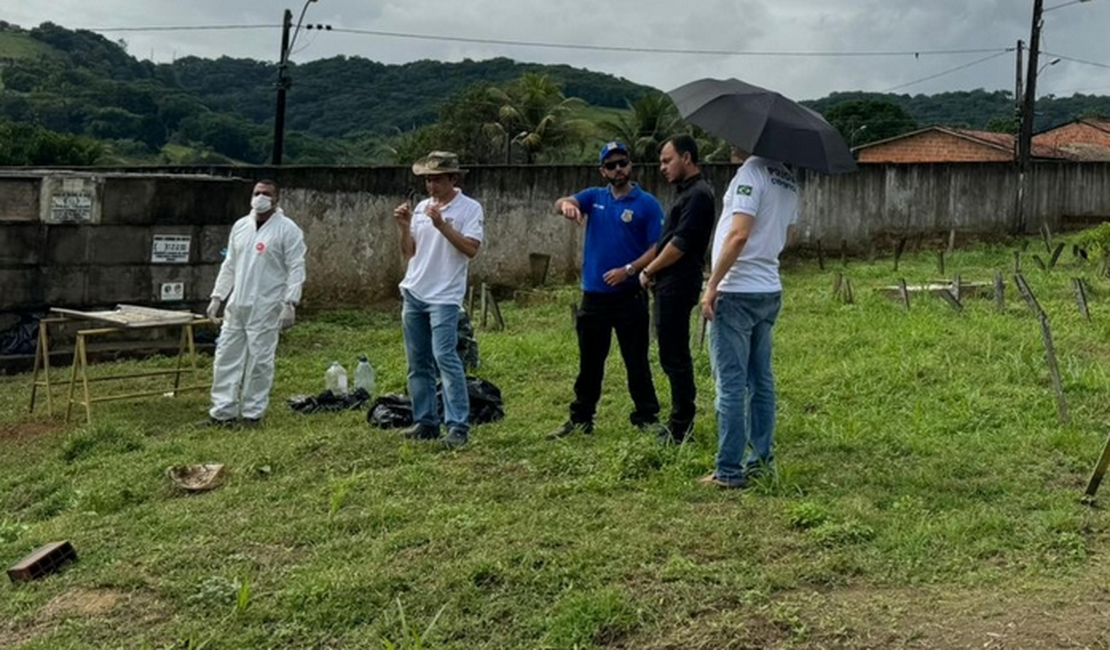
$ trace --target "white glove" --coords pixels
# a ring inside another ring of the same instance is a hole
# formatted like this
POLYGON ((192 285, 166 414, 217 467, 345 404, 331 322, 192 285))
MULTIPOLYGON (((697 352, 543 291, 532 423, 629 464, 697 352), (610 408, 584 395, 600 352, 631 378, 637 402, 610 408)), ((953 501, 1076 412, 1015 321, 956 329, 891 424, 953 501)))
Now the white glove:
POLYGON ((287 329, 293 326, 295 319, 295 306, 291 303, 283 303, 280 321, 281 329, 287 329))
POLYGON ((218 315, 220 307, 222 303, 221 299, 217 297, 212 297, 206 311, 206 316, 212 320, 218 320, 218 315))

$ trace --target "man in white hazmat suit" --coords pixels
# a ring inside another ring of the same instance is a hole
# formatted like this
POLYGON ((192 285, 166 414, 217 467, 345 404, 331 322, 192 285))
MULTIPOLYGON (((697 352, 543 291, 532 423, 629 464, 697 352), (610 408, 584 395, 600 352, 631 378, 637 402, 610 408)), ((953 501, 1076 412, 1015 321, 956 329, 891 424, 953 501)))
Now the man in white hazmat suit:
POLYGON ((240 418, 243 426, 257 426, 267 408, 274 371, 274 361, 280 330, 292 326, 305 278, 304 261, 306 250, 302 231, 278 206, 280 188, 274 181, 262 180, 254 186, 250 213, 236 221, 230 233, 226 255, 211 295, 207 316, 216 319, 222 302, 226 304, 214 361, 209 425, 230 425, 240 418))

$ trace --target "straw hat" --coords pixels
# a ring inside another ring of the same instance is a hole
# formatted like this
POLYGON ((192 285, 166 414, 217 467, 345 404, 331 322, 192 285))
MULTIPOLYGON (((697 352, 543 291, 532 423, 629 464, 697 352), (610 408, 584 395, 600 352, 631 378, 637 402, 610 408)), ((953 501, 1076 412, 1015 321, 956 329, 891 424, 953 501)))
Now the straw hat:
POLYGON ((412 167, 413 173, 418 176, 424 176, 448 174, 464 174, 467 172, 460 168, 458 157, 455 153, 443 151, 433 151, 426 156, 416 161, 412 167))

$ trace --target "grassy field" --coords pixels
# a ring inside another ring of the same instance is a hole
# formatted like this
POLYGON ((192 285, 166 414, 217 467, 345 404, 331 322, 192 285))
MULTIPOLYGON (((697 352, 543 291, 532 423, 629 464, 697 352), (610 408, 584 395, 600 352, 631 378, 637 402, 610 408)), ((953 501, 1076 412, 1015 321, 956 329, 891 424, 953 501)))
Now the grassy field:
MULTIPOLYGON (((626 424, 630 404, 614 353, 595 435, 549 443, 542 435, 565 418, 578 357, 567 309, 574 289, 550 289, 548 303, 503 306, 508 331, 480 333, 484 376, 504 389, 507 419, 475 429, 469 449, 453 453, 366 426, 363 413, 298 416, 283 404, 291 394, 320 391, 326 363, 368 353, 385 391, 401 391, 405 379, 397 310, 320 312, 298 324, 281 343, 272 409, 260 431, 211 431, 191 426, 205 415, 205 396, 101 405, 92 428, 26 415, 27 376, 0 379, 0 561, 7 565, 47 540, 71 539, 82 559, 62 574, 29 585, 0 584, 0 647, 55 649, 95 647, 206 648, 677 648, 1108 647, 1110 519, 1104 509, 1080 504, 1080 495, 1108 432, 1110 417, 1110 283, 1068 252, 1051 274, 1031 268, 1026 276, 1051 318, 1072 420, 1059 425, 1037 324, 1007 278, 1007 308, 999 314, 989 299, 968 299, 961 315, 937 298, 917 298, 909 311, 873 290, 902 276, 915 283, 936 277, 933 252, 908 253, 897 276, 889 259, 847 263, 857 302, 847 305, 830 297, 832 274, 811 261, 788 263, 783 313, 776 331, 775 361, 780 391, 777 476, 742 492, 711 489, 695 483, 713 464, 715 432, 707 355, 697 354, 701 415, 692 444, 664 449, 626 424), (169 465, 212 461, 230 466, 228 484, 198 497, 175 494, 163 474, 169 465), (1069 283, 1085 276, 1092 287, 1092 323, 1079 316, 1069 283)), ((1008 270, 1013 245, 956 251, 946 271, 974 282, 1008 270)), ((166 366, 163 360, 97 366, 97 372, 166 366)), ((657 371, 656 386, 667 404, 666 380, 657 371)))
POLYGON ((18 59, 57 56, 58 52, 45 43, 34 39, 29 34, 0 31, 0 59, 14 60, 18 59))

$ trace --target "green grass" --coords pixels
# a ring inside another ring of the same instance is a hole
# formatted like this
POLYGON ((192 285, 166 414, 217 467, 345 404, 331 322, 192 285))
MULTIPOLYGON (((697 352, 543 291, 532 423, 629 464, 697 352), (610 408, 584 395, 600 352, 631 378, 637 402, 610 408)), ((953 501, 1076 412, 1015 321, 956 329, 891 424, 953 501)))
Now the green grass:
POLYGON ((30 34, 0 31, 0 59, 12 60, 17 59, 57 56, 57 51, 47 44, 32 38, 30 34))
MULTIPOLYGON (((829 296, 835 262, 821 272, 814 261, 788 263, 784 309, 776 330, 775 366, 779 384, 778 477, 741 492, 706 489, 695 480, 712 467, 715 439, 708 357, 697 352, 700 415, 693 444, 663 449, 626 424, 630 404, 614 350, 595 435, 548 443, 542 435, 565 419, 578 357, 566 306, 577 297, 571 288, 553 290, 550 304, 503 306, 508 332, 481 332, 482 375, 504 389, 507 419, 475 430, 470 448, 451 453, 368 427, 359 413, 298 416, 283 405, 286 396, 320 390, 326 363, 368 353, 383 391, 401 391, 406 373, 396 311, 333 311, 316 314, 291 330, 280 349, 273 401, 264 429, 214 432, 190 426, 205 415, 206 396, 97 405, 94 426, 47 427, 43 416, 26 416, 27 376, 0 379, 0 562, 9 563, 48 540, 70 539, 82 559, 65 573, 33 584, 0 586, 0 642, 28 648, 136 647, 277 648, 675 648, 948 645, 933 635, 944 626, 915 625, 933 615, 947 626, 981 624, 989 608, 1014 597, 1009 609, 1043 621, 1043 603, 1070 592, 1095 601, 1107 576, 1108 516, 1078 502, 1110 423, 1110 283, 1067 253, 1052 274, 1030 269, 1026 276, 1051 318, 1072 419, 1060 426, 1036 322, 1009 281, 1010 247, 978 247, 954 254, 947 270, 973 282, 1006 271, 1008 305, 998 314, 989 299, 968 299, 961 315, 936 298, 916 298, 909 313, 873 289, 897 280, 890 260, 848 262, 857 302, 847 306, 829 296), (225 487, 196 497, 175 494, 163 474, 170 464, 224 462, 231 471, 225 487), (1072 276, 1085 276, 1092 287, 1092 324, 1079 317, 1070 286, 1072 276), (92 608, 90 593, 111 602, 92 608)), ((936 277, 932 252, 906 254, 900 274, 912 283, 936 277)), ((97 373, 168 366, 171 360, 98 365, 97 373)), ((656 386, 667 404, 666 379, 657 371, 656 386)), ((1077 628, 1098 635, 1105 626, 1092 624, 1077 628)))

